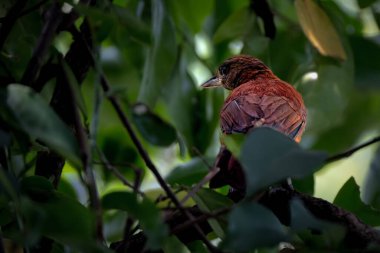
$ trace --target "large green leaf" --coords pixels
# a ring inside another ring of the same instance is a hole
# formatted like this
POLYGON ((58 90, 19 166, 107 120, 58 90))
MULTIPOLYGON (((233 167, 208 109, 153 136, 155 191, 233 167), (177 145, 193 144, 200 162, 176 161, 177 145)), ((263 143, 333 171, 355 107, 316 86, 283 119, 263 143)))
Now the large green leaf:
POLYGON ((247 193, 250 194, 289 177, 302 178, 309 175, 322 166, 327 156, 325 152, 302 150, 298 144, 288 137, 277 131, 270 128, 258 128, 248 134, 241 148, 240 157, 240 161, 243 166, 247 181, 247 193))
POLYGON ((163 0, 151 1, 152 7, 152 27, 153 45, 149 48, 145 64, 142 82, 138 99, 139 101, 144 103, 153 108, 161 92, 167 93, 165 92, 171 93, 170 90, 165 90, 166 85, 170 79, 176 59, 177 52, 176 35, 173 22, 171 18, 168 14, 163 0))
MULTIPOLYGON (((199 182, 208 172, 208 167, 202 159, 197 157, 189 161, 181 164, 172 169, 168 175, 166 176, 166 180, 169 184, 173 185, 175 184, 186 185, 190 186, 199 182)), ((213 159, 206 159, 207 162, 212 165, 213 163, 213 159)))
POLYGON ((18 84, 9 84, 6 89, 2 91, 2 101, 0 102, 9 112, 15 121, 16 127, 21 129, 28 134, 31 138, 36 139, 42 142, 47 146, 73 163, 73 166, 80 167, 81 163, 79 147, 73 134, 60 118, 55 113, 49 106, 47 102, 38 94, 34 92, 31 88, 18 84))
POLYGON ((240 252, 256 249, 262 247, 274 246, 280 242, 286 241, 287 237, 286 231, 274 214, 266 208, 256 203, 241 203, 234 208, 231 212, 229 218, 228 234, 226 239, 227 247, 232 250, 240 252))
POLYGON ((112 192, 102 197, 102 204, 103 208, 108 209, 117 209, 125 211, 130 215, 139 221, 144 231, 148 238, 147 246, 152 249, 157 249, 161 247, 164 241, 168 234, 168 227, 164 224, 159 210, 153 202, 146 198, 141 199, 143 200, 138 199, 136 195, 132 193, 128 192, 112 192))
MULTIPOLYGON (((232 200, 231 200, 225 196, 210 189, 202 188, 193 196, 193 198, 199 207, 202 211, 210 213, 210 212, 219 210, 227 207, 231 207, 233 204, 232 200)), ((224 228, 225 224, 219 219, 209 219, 208 221, 210 225, 218 236, 220 238, 225 238, 225 230, 224 228)))
POLYGON ((357 1, 360 8, 366 8, 370 6, 378 0, 359 0, 357 1))
POLYGON ((380 187, 379 183, 380 177, 380 148, 378 148, 374 156, 367 173, 363 191, 363 198, 364 202, 373 206, 379 210, 380 210, 380 187))
POLYGON ((368 205, 363 203, 360 197, 360 192, 359 187, 352 176, 347 181, 342 187, 335 198, 333 203, 355 214, 358 218, 364 222, 369 225, 376 226, 380 226, 380 211, 375 210, 368 205))

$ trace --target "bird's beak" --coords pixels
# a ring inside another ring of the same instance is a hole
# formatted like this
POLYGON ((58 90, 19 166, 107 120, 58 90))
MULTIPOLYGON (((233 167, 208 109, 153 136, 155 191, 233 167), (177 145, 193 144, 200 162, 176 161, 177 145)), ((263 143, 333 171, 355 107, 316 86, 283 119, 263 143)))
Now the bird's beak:
POLYGON ((207 81, 202 84, 201 87, 206 88, 219 87, 223 86, 222 85, 221 79, 215 76, 211 78, 207 81))

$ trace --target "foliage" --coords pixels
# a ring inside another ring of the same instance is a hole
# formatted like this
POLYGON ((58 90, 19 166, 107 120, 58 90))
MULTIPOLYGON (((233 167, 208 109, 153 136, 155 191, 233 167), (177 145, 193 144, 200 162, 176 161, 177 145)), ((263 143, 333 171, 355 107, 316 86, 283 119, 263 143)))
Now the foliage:
MULTIPOLYGON (((351 155, 332 156, 351 147, 362 138, 379 132, 380 98, 380 40, 380 1, 373 0, 331 1, 309 0, 237 0, 232 1, 202 0, 181 1, 173 0, 93 0, 89 1, 14 0, 0 3, 0 241, 0 252, 15 247, 28 252, 111 252, 116 249, 107 245, 120 241, 126 242, 143 231, 147 239, 146 250, 163 249, 165 253, 182 251, 207 252, 214 250, 207 244, 212 238, 219 249, 235 252, 277 252, 278 243, 285 241, 307 252, 316 249, 341 251, 345 231, 342 227, 315 217, 297 198, 290 204, 291 221, 288 227, 269 209, 256 201, 259 195, 289 177, 296 179, 295 187, 300 191, 313 195, 315 172, 331 162, 351 155), (209 78, 221 62, 228 57, 240 53, 253 55, 261 59, 282 79, 294 85, 302 94, 308 109, 308 122, 302 143, 298 144, 272 129, 260 128, 245 136, 231 136, 219 138, 218 113, 225 97, 224 90, 202 90, 198 85, 209 78), (226 196, 227 189, 208 189, 207 184, 197 185, 211 171, 220 143, 220 138, 242 163, 247 179, 247 198, 235 205, 226 196), (186 241, 176 231, 192 219, 186 213, 189 203, 195 203, 206 216, 211 232, 201 241, 186 241), (184 214, 188 219, 172 225, 169 221, 179 213, 184 214), (274 15, 275 29, 268 24, 271 20, 265 1, 274 15), (276 34, 272 40, 264 34, 276 34)), ((333 203, 349 211, 371 226, 379 226, 380 189, 378 183, 380 151, 374 155, 363 189, 364 204, 360 195, 361 188, 352 177, 344 184, 333 203)))

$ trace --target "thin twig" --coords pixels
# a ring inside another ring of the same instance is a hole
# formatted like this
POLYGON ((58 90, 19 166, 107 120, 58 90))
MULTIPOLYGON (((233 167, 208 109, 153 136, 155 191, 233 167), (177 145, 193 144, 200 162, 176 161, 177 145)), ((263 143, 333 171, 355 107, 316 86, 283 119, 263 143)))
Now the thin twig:
MULTIPOLYGON (((81 156, 85 174, 85 181, 89 194, 90 200, 90 204, 93 209, 95 213, 96 219, 96 230, 97 238, 100 243, 104 242, 103 230, 102 215, 102 210, 101 206, 95 178, 91 164, 91 156, 90 147, 88 142, 88 138, 85 130, 81 122, 81 118, 79 113, 79 109, 77 108, 75 99, 74 92, 71 87, 71 85, 67 85, 72 98, 72 102, 71 104, 74 117, 74 123, 79 144, 81 152, 81 156)), ((65 73, 63 76, 66 79, 65 82, 69 82, 68 78, 65 73)))
MULTIPOLYGON (((145 163, 146 165, 151 171, 156 178, 158 182, 163 189, 174 204, 189 220, 193 220, 194 218, 190 213, 186 211, 181 203, 173 192, 169 187, 153 163, 148 154, 142 145, 134 131, 128 119, 124 113, 117 99, 113 95, 109 95, 108 98, 110 101, 119 117, 127 131, 131 139, 145 163)), ((203 242, 211 252, 219 252, 208 240, 198 225, 194 223, 194 228, 196 229, 200 236, 203 242)), ((110 86, 104 76, 103 74, 101 77, 101 82, 103 89, 106 94, 109 94, 110 86)))
MULTIPOLYGON (((139 184, 133 184, 128 181, 117 168, 112 165, 104 154, 97 145, 96 148, 95 148, 102 162, 101 164, 103 165, 117 177, 124 185, 129 187, 135 191, 137 193, 144 196, 144 193, 139 190, 138 188, 139 184)), ((138 178, 138 171, 137 173, 135 169, 134 171, 135 171, 136 178, 138 178)))
POLYGON ((218 167, 214 167, 203 177, 201 181, 196 184, 186 195, 181 201, 181 205, 182 204, 186 203, 187 200, 192 197, 199 191, 201 187, 211 180, 220 170, 220 168, 218 167))
MULTIPOLYGON (((96 63, 95 58, 86 41, 83 39, 84 46, 84 50, 86 50, 91 58, 94 67, 100 75, 100 80, 104 93, 108 94, 108 98, 110 102, 114 108, 121 121, 128 133, 137 150, 144 161, 146 165, 151 171, 156 178, 158 182, 165 192, 182 214, 184 214, 189 220, 193 220, 194 218, 191 214, 185 210, 176 196, 167 184, 150 158, 150 157, 142 145, 134 131, 127 117, 124 113, 121 106, 115 96, 109 93, 111 88, 106 79, 100 68, 96 63)), ((210 252, 214 253, 221 252, 213 245, 212 245, 200 228, 197 224, 194 224, 194 227, 198 233, 202 242, 206 245, 210 252)))
POLYGON ((370 141, 364 143, 347 151, 331 156, 330 157, 326 159, 326 163, 329 163, 334 162, 341 159, 346 158, 350 156, 354 153, 361 149, 366 147, 377 142, 380 142, 380 136, 376 137, 370 141))

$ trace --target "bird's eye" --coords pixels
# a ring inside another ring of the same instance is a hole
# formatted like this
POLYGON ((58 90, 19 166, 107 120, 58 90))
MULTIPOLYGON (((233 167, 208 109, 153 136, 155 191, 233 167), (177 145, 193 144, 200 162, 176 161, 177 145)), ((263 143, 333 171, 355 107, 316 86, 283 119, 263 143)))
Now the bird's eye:
POLYGON ((222 75, 227 75, 229 70, 229 66, 223 65, 219 67, 219 73, 222 75))

